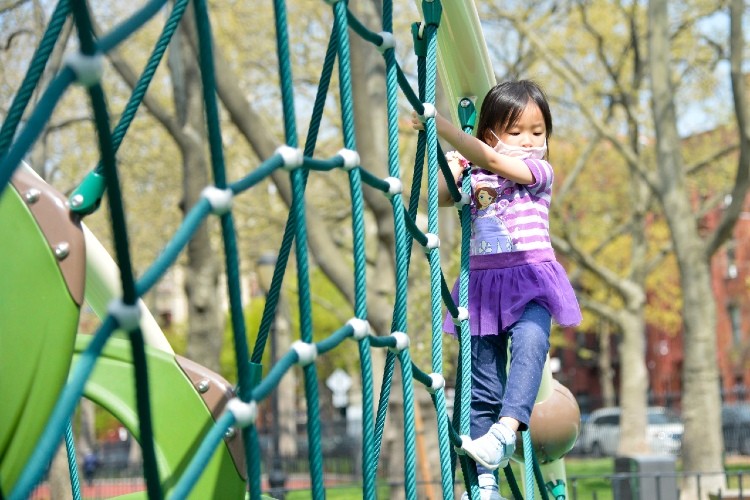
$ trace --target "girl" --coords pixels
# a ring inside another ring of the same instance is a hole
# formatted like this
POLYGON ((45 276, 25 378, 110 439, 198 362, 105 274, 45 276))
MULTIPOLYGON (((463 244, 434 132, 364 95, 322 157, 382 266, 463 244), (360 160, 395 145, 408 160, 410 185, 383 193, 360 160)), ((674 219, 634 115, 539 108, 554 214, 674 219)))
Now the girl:
MULTIPOLYGON (((471 182, 472 223, 469 289, 469 318, 472 356, 471 439, 465 439, 462 450, 477 462, 481 499, 501 499, 493 471, 506 465, 515 450, 516 432, 527 429, 549 347, 551 318, 564 327, 580 324, 581 314, 576 297, 564 270, 556 260, 550 241, 548 216, 554 174, 547 160, 547 140, 552 130, 551 114, 546 97, 538 85, 530 81, 514 81, 498 84, 487 93, 481 108, 476 137, 461 131, 440 115, 435 117, 438 134, 457 149, 449 162, 455 182, 471 182), (477 218, 489 211, 497 220, 494 224, 479 223, 477 218), (484 244, 497 242, 498 227, 510 238, 506 245, 484 244), (496 195, 487 207, 486 187, 493 188, 496 195), (506 375, 507 354, 510 339, 510 366, 506 375)), ((446 205, 453 204, 444 180, 440 177, 440 203, 446 205)), ((456 334, 452 319, 448 316, 443 326, 447 333, 456 334)), ((422 129, 423 125, 415 114, 413 128, 422 129)), ((453 294, 457 299, 457 282, 453 294)))

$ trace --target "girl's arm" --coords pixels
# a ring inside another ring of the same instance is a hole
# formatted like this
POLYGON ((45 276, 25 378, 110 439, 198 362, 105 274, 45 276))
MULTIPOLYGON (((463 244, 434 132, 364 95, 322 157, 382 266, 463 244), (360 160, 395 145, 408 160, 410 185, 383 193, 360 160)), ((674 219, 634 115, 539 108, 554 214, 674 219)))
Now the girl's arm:
POLYGON ((498 153, 488 145, 475 137, 462 131, 456 127, 448 120, 438 114, 435 116, 438 134, 458 150, 467 160, 476 165, 520 184, 532 184, 535 180, 527 165, 520 159, 498 153))

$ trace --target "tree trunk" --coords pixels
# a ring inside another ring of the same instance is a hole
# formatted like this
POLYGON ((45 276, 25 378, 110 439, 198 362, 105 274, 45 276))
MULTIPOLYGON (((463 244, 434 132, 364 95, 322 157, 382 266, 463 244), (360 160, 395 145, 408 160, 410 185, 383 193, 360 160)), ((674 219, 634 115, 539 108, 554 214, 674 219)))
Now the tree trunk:
MULTIPOLYGON (((667 0, 650 0, 648 9, 649 29, 650 68, 652 91, 652 105, 657 143, 657 161, 660 180, 661 199, 669 226, 679 268, 683 294, 684 335, 683 396, 683 417, 685 428, 682 451, 684 471, 701 472, 700 499, 708 498, 708 492, 727 489, 724 475, 716 473, 723 470, 722 457, 723 443, 720 421, 720 401, 715 328, 716 324, 715 304, 711 287, 708 257, 700 236, 685 185, 676 124, 676 116, 673 98, 674 92, 669 71, 670 65, 667 0)), ((682 486, 682 500, 699 499, 697 480, 694 476, 686 476, 682 486)))
POLYGON ((597 362, 600 374, 600 383, 602 390, 602 406, 607 407, 611 407, 617 405, 614 383, 614 370, 612 364, 611 345, 612 331, 611 323, 602 319, 600 329, 598 333, 598 342, 599 352, 597 362))
MULTIPOLYGON (((187 247, 187 262, 185 274, 185 290, 188 301, 188 339, 186 357, 218 373, 220 354, 223 342, 224 309, 225 301, 216 298, 225 296, 219 292, 220 265, 210 241, 208 225, 214 221, 208 220, 196 232, 187 247)), ((200 198, 202 189, 210 184, 206 151, 206 135, 200 75, 197 63, 187 43, 184 31, 190 25, 184 21, 175 34, 170 49, 168 61, 173 83, 174 99, 178 122, 184 134, 177 142, 182 154, 184 192, 181 207, 186 214, 200 198)), ((192 10, 188 9, 186 16, 192 15, 192 10)))
POLYGON ((620 422, 620 439, 618 447, 618 454, 625 455, 648 453, 649 449, 646 439, 646 431, 647 417, 646 413, 647 399, 648 376, 644 360, 645 344, 645 322, 643 318, 643 306, 642 304, 633 311, 628 310, 620 323, 622 327, 622 342, 620 346, 621 369, 620 378, 620 406, 622 411, 620 422))

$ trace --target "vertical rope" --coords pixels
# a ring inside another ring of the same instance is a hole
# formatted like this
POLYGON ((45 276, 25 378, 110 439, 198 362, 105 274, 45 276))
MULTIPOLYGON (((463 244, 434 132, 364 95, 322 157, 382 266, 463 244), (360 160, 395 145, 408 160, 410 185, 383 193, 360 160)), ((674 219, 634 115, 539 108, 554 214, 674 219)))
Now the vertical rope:
POLYGON ((526 498, 528 500, 533 500, 534 496, 535 478, 533 464, 533 447, 532 445, 530 431, 526 431, 522 432, 522 436, 524 455, 525 482, 526 498))
POLYGON ((72 426, 70 421, 68 421, 64 437, 68 462, 68 466, 71 483, 72 495, 73 500, 81 500, 80 482, 78 473, 78 469, 76 457, 76 450, 73 435, 72 426))
MULTIPOLYGON (((304 200, 304 175, 301 169, 297 169, 291 174, 293 189, 293 207, 296 230, 295 234, 299 298, 299 309, 301 337, 304 342, 312 343, 312 316, 310 299, 309 268, 307 249, 307 235, 304 200)), ((278 55, 286 140, 287 144, 292 147, 297 147, 297 137, 292 86, 292 77, 288 43, 288 34, 285 3, 281 0, 275 0, 274 4, 276 23, 277 51, 278 55)), ((325 495, 323 484, 322 447, 320 440, 320 425, 317 372, 314 363, 304 367, 305 389, 308 402, 307 409, 310 470, 314 499, 322 499, 325 495)))
MULTIPOLYGON (((363 452, 363 493, 365 498, 374 500, 376 493, 376 473, 373 430, 374 426, 373 405, 372 369, 369 338, 366 337, 359 341, 359 348, 363 397, 362 420, 363 452)), ((356 144, 351 77, 351 65, 346 3, 338 0, 332 7, 337 20, 338 34, 339 89, 340 95, 343 139, 345 149, 356 151, 356 144)), ((359 168, 354 168, 349 171, 349 180, 352 205, 352 220, 355 298, 354 310, 356 318, 367 319, 366 286, 366 266, 364 216, 364 206, 359 168)))
MULTIPOLYGON (((442 314, 440 254, 438 248, 429 252, 432 314, 432 368, 434 373, 441 373, 443 361, 442 356, 442 314)), ((437 132, 435 120, 427 120, 426 125, 428 166, 428 232, 438 235, 438 199, 437 132)), ((445 498, 452 498, 452 475, 450 461, 450 451, 448 421, 445 405, 445 392, 441 390, 435 394, 438 425, 440 459, 443 487, 445 498)), ((427 42, 426 74, 425 101, 434 105, 435 101, 436 87, 437 45, 436 26, 428 25, 425 29, 425 35, 427 42)))

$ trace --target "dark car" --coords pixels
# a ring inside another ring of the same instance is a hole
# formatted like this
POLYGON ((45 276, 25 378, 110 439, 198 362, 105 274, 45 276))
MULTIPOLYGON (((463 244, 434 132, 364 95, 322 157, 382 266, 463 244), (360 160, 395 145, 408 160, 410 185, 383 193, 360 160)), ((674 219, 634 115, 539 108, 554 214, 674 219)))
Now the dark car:
POLYGON ((750 403, 727 403, 722 406, 721 416, 722 422, 722 430, 724 439, 725 449, 726 453, 738 453, 744 455, 750 455, 750 403))

